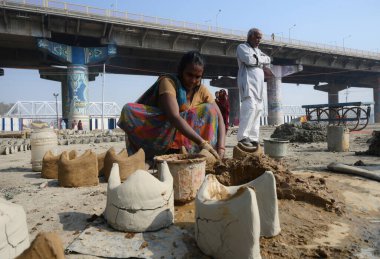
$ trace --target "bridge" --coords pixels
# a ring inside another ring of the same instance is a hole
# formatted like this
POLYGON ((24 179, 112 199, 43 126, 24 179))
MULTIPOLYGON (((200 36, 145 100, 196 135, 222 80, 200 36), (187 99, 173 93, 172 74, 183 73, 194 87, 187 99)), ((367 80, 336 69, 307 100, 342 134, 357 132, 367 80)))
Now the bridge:
MULTIPOLYGON (((58 116, 60 119, 63 115, 62 110, 62 103, 59 101, 17 101, 4 116, 18 118, 43 119, 54 119, 58 116)), ((89 102, 85 112, 91 117, 119 118, 121 109, 117 103, 113 102, 89 102)))
MULTIPOLYGON (((85 114, 82 108, 86 105, 86 84, 104 70, 108 73, 144 75, 157 75, 161 73, 176 71, 177 62, 185 51, 196 49, 206 56, 207 64, 205 78, 212 79, 211 85, 228 89, 231 103, 231 118, 238 116, 239 108, 239 95, 236 84, 237 67, 236 56, 236 46, 246 40, 246 32, 199 24, 92 7, 50 0, 2 0, 0 4, 0 67, 9 68, 18 68, 39 69, 41 78, 62 82, 62 100, 64 104, 74 99, 67 107, 63 107, 63 116, 70 119, 79 118, 85 114), (63 50, 60 54, 73 51, 87 58, 86 53, 101 53, 101 58, 87 63, 75 63, 78 57, 57 55, 56 49, 63 50), (82 77, 81 82, 84 86, 81 93, 83 101, 75 101, 72 91, 72 76, 79 73, 82 77)), ((312 84, 315 89, 328 92, 328 103, 338 103, 338 92, 349 87, 360 87, 373 88, 375 121, 380 123, 380 53, 302 41, 280 37, 273 38, 265 34, 260 48, 273 58, 272 69, 265 72, 268 89, 268 119, 270 124, 278 124, 282 123, 281 83, 312 84)))
MULTIPOLYGON (((13 105, 5 115, 5 117, 16 119, 43 120, 53 122, 57 125, 57 121, 60 122, 59 118, 63 118, 62 103, 59 101, 18 101, 13 105)), ((117 103, 113 102, 89 102, 86 112, 90 119, 99 121, 99 126, 101 120, 107 120, 111 119, 116 123, 121 113, 121 109, 117 103)), ((284 122, 289 122, 292 120, 305 114, 304 110, 301 106, 293 105, 283 105, 283 118, 284 122)), ((268 125, 268 110, 265 106, 263 113, 260 119, 261 126, 268 125)), ((5 124, 2 128, 0 124, 0 130, 3 128, 7 128, 5 124)), ((9 120, 7 124, 11 124, 11 120, 9 120)), ((94 124, 92 128, 96 128, 94 124)), ((0 116, 0 123, 2 118, 0 116)))
MULTIPOLYGON (((0 130, 11 131, 16 131, 20 130, 25 126, 29 127, 32 121, 41 120, 55 124, 58 129, 62 125, 61 118, 63 118, 62 105, 61 101, 18 101, 8 111, 3 118, 0 115, 0 130)), ((106 129, 112 129, 116 127, 116 123, 120 115, 121 109, 117 103, 113 102, 89 102, 86 108, 86 114, 88 115, 91 126, 88 128, 93 129, 99 129, 103 127, 106 129)))

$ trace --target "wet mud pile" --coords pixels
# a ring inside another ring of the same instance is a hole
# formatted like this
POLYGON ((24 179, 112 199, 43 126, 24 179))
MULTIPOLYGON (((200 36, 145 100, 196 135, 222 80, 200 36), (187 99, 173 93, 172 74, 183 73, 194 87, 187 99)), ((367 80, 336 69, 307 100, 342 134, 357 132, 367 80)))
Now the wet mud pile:
POLYGON ((367 151, 363 152, 357 152, 358 155, 367 155, 380 156, 380 131, 373 131, 372 136, 369 140, 368 142, 370 143, 369 148, 367 151))
POLYGON ((260 176, 266 171, 272 171, 276 179, 277 193, 278 199, 292 200, 305 202, 322 208, 327 211, 334 212, 341 216, 343 211, 341 203, 337 202, 328 189, 324 178, 312 176, 307 177, 295 176, 286 168, 286 165, 281 162, 276 161, 262 154, 255 156, 247 156, 244 160, 231 159, 227 158, 214 164, 213 171, 208 171, 208 173, 213 173, 221 183, 227 186, 236 185, 241 185, 253 180, 260 176))
POLYGON ((312 142, 325 142, 327 139, 327 128, 317 123, 311 123, 307 122, 300 124, 289 124, 285 123, 277 127, 271 136, 271 138, 277 138, 289 140, 291 142, 309 143, 312 142))

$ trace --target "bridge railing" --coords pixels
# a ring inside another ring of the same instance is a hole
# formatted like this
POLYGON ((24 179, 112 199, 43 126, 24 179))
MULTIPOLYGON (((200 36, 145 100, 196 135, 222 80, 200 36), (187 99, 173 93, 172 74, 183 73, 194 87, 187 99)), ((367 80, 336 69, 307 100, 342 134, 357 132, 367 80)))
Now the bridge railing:
MULTIPOLYGON (((5 115, 5 116, 22 117, 45 116, 56 116, 56 104, 58 107, 58 113, 60 117, 62 114, 62 102, 60 101, 54 102, 56 101, 18 101, 13 105, 5 115)), ((305 110, 301 106, 297 105, 282 105, 282 112, 284 115, 299 116, 305 115, 305 110)), ((104 102, 103 108, 105 115, 120 115, 121 107, 117 103, 113 102, 104 102)), ((102 114, 102 102, 89 102, 87 108, 87 114, 93 116, 102 114)), ((267 107, 264 107, 263 115, 267 116, 268 112, 267 107)))
MULTIPOLYGON (((0 0, 1 6, 16 7, 20 9, 32 10, 43 13, 53 13, 71 16, 81 16, 84 18, 105 19, 109 21, 120 22, 126 22, 135 25, 149 25, 166 29, 172 29, 192 33, 198 33, 204 35, 221 37, 244 41, 246 38, 246 31, 222 28, 220 27, 175 20, 132 13, 77 4, 53 0, 0 0)), ((263 35, 263 42, 269 44, 284 46, 284 45, 297 47, 315 51, 332 52, 339 54, 378 59, 380 58, 380 52, 361 50, 313 42, 305 41, 282 37, 267 35, 263 35)))
MULTIPOLYGON (((30 118, 55 117, 57 113, 56 107, 58 107, 58 116, 62 118, 62 104, 60 101, 54 102, 56 101, 18 101, 13 105, 5 115, 7 117, 30 118)), ((104 116, 110 116, 114 117, 120 115, 121 109, 117 103, 113 102, 104 102, 103 106, 104 116)), ((90 116, 102 116, 102 102, 89 102, 86 110, 86 114, 90 116)))

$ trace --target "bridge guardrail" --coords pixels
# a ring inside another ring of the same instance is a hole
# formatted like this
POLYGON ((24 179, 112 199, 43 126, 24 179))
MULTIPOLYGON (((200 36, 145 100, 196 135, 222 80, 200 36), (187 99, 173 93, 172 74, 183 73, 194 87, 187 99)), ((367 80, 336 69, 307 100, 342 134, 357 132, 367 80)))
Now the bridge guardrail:
MULTIPOLYGON (((33 117, 56 116, 56 104, 58 107, 58 112, 59 116, 62 116, 62 111, 61 109, 62 105, 61 101, 57 101, 57 105, 55 101, 18 101, 13 105, 5 115, 5 116, 10 117, 33 117)), ((305 110, 299 105, 282 105, 282 112, 284 116, 300 116, 305 115, 305 110)), ((106 116, 113 115, 111 116, 120 115, 121 107, 117 103, 113 102, 104 102, 104 113, 106 116)), ((102 113, 102 102, 89 102, 87 108, 87 114, 92 116, 101 115, 102 113)), ((268 111, 266 106, 264 109, 263 116, 268 116, 268 111)))
MULTIPOLYGON (((204 25, 191 22, 180 21, 164 18, 142 15, 144 14, 136 14, 114 10, 95 7, 53 0, 2 0, 0 5, 30 9, 41 12, 41 11, 69 15, 83 16, 83 18, 99 18, 117 22, 133 22, 142 25, 148 24, 161 27, 167 29, 178 29, 193 33, 195 32, 210 35, 208 36, 226 37, 244 41, 246 38, 246 32, 244 31, 204 25)), ((380 59, 380 52, 376 52, 336 46, 331 45, 299 40, 283 37, 276 36, 274 40, 270 35, 263 34, 263 43, 279 44, 303 48, 310 50, 328 52, 334 52, 338 54, 376 59, 380 59)))
MULTIPOLYGON (((35 118, 48 117, 53 117, 57 115, 56 105, 58 107, 58 116, 62 118, 62 105, 61 101, 57 101, 57 103, 54 101, 18 101, 13 105, 5 115, 7 117, 35 118)), ((104 116, 120 116, 121 109, 117 103, 113 102, 104 102, 103 104, 104 116)), ((86 110, 86 114, 90 116, 101 116, 102 112, 102 102, 89 102, 86 110)))

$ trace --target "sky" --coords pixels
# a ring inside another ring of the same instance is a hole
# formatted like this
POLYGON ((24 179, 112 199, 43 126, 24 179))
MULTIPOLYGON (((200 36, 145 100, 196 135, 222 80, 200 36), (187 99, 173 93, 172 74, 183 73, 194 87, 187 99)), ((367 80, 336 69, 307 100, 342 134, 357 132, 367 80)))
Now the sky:
MULTIPOLYGON (((93 0, 67 0, 61 2, 68 2, 109 9, 115 9, 132 13, 197 23, 207 25, 217 25, 223 28, 247 31, 252 27, 260 28, 266 34, 274 33, 279 36, 288 37, 299 40, 341 46, 362 50, 380 52, 380 17, 378 13, 380 6, 380 0, 290 0, 286 1, 282 0, 261 1, 253 0, 194 0, 190 1, 180 0, 111 0, 107 1, 93 0)), ((11 103, 18 101, 55 101, 53 93, 60 93, 60 83, 39 78, 38 70, 10 69, 5 69, 5 75, 0 77, 0 102, 11 103)), ((105 74, 104 101, 109 102, 116 102, 121 108, 125 103, 135 101, 156 79, 156 77, 105 74)), ((313 90, 313 86, 307 85, 282 84, 281 91, 283 105, 294 105, 327 103, 327 93, 313 90)), ((339 101, 373 101, 373 89, 352 87, 339 93, 339 101)), ((102 76, 98 76, 95 81, 89 83, 89 100, 96 102, 102 101, 102 76)), ((218 88, 209 87, 211 92, 215 92, 218 88)), ((204 85, 209 86, 208 80, 204 80, 204 85)))

